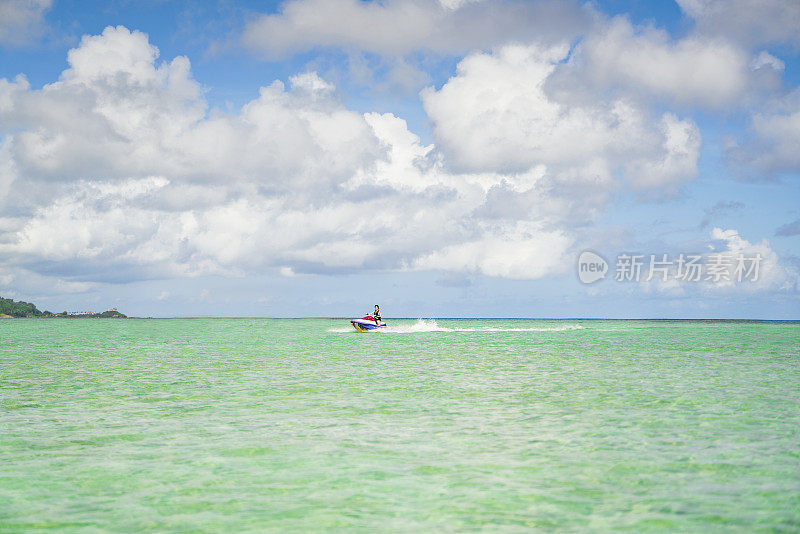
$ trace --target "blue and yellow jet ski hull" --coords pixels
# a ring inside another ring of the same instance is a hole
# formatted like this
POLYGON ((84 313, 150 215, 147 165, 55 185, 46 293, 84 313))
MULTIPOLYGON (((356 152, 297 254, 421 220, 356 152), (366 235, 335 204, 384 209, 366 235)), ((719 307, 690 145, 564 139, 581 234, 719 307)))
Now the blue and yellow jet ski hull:
POLYGON ((380 322, 381 323, 376 322, 372 316, 366 316, 361 319, 355 319, 350 321, 353 326, 357 331, 362 332, 366 332, 381 329, 386 327, 386 323, 380 322))

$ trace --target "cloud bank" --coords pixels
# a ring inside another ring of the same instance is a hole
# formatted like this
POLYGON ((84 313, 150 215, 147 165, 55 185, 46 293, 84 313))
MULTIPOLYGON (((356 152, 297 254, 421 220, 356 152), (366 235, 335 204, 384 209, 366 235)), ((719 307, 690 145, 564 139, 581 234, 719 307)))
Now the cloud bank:
POLYGON ((588 224, 607 203, 609 194, 624 183, 638 189, 673 189, 695 176, 700 138, 696 125, 671 113, 654 114, 624 96, 612 99, 554 98, 542 89, 566 56, 567 46, 509 45, 490 53, 470 53, 444 87, 425 89, 422 102, 434 125, 436 144, 425 146, 397 115, 349 111, 337 97, 336 88, 311 71, 262 87, 257 97, 232 114, 209 109, 185 56, 163 61, 145 34, 119 26, 106 28, 101 35, 87 36, 68 55, 69 66, 55 82, 33 90, 23 77, 0 80, 0 210, 0 253, 6 262, 43 275, 59 270, 77 281, 96 281, 112 272, 141 278, 217 274, 353 272, 367 270, 439 270, 523 279, 538 278, 568 268, 563 258, 578 239, 576 228, 588 224))

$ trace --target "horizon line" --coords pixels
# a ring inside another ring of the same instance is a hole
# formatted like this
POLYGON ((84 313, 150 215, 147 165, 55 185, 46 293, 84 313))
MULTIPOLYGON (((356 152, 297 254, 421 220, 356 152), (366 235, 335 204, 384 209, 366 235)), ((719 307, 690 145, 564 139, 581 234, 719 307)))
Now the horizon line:
MULTIPOLYGON (((461 317, 424 317, 420 316, 406 317, 398 316, 385 319, 390 320, 527 320, 560 321, 578 320, 583 321, 717 321, 740 322, 800 322, 800 318, 788 319, 748 318, 726 318, 722 317, 710 318, 684 318, 662 317, 625 317, 621 318, 609 317, 515 317, 503 316, 461 317)), ((349 320, 353 317, 345 316, 210 316, 196 315, 198 316, 127 316, 126 319, 263 319, 286 320, 306 320, 310 319, 329 320, 349 320)))

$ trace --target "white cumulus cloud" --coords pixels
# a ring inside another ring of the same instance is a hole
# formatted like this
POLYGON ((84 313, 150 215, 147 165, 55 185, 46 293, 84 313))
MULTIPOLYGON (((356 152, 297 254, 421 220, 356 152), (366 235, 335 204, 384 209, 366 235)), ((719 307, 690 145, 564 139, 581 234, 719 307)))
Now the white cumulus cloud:
POLYGON ((459 64, 457 74, 438 90, 429 87, 421 94, 425 109, 432 121, 437 142, 449 161, 457 168, 469 172, 478 172, 496 169, 519 172, 542 164, 561 186, 578 183, 591 188, 607 189, 614 180, 615 171, 622 170, 635 188, 678 184, 695 175, 700 141, 699 131, 692 122, 668 113, 655 117, 631 100, 622 98, 575 103, 567 99, 559 100, 546 93, 545 84, 568 54, 567 46, 545 49, 535 46, 511 45, 492 53, 473 53, 459 64))
POLYGON ((249 23, 242 38, 244 44, 253 51, 273 58, 306 51, 316 47, 332 47, 358 50, 385 55, 402 56, 416 50, 428 50, 440 53, 462 53, 478 48, 487 48, 512 40, 541 40, 564 39, 589 23, 588 12, 581 9, 573 2, 551 1, 530 2, 518 0, 388 0, 384 1, 338 0, 288 0, 282 4, 279 13, 262 15, 249 23))
POLYGON ((782 60, 762 50, 757 54, 747 46, 722 36, 694 33, 675 39, 667 31, 647 25, 634 26, 626 17, 619 16, 611 18, 599 18, 591 30, 575 46, 567 63, 559 66, 547 88, 556 93, 574 93, 585 98, 600 92, 611 92, 648 103, 654 101, 684 108, 699 108, 720 112, 741 109, 760 104, 764 94, 778 91, 781 87, 782 60))
POLYGON ((52 0, 0 0, 0 44, 19 46, 27 44, 41 34, 43 30, 43 21, 44 15, 51 5, 52 0))
POLYGON ((800 172, 800 90, 796 89, 785 96, 774 99, 761 110, 757 110, 751 113, 749 127, 742 139, 733 141, 728 148, 728 154, 732 164, 741 167, 745 167, 755 171, 755 177, 772 177, 779 174, 800 172))
POLYGON ((755 45, 767 43, 796 42, 800 39, 800 3, 793 0, 676 0, 682 10, 695 20, 698 32, 713 35, 721 35, 739 42, 755 45))

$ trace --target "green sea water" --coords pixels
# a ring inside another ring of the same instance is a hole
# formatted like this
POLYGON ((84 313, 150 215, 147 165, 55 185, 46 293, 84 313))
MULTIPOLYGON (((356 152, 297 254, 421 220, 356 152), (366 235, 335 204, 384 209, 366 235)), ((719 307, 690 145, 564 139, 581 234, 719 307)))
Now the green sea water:
POLYGON ((399 531, 404 532, 561 530, 565 531, 800 532, 800 323, 671 321, 489 320, 390 321, 389 332, 356 334, 345 320, 203 319, 141 320, 0 320, 0 532, 206 531, 211 532, 399 531))

